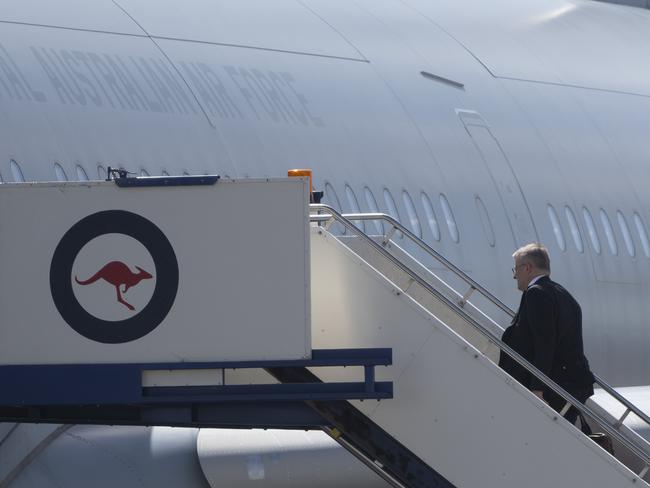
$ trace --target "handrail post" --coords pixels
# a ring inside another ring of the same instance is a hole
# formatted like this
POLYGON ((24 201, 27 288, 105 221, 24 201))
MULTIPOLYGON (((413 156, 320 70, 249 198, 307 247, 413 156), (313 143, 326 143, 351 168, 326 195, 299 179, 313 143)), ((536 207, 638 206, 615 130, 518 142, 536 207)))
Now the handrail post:
POLYGON ((470 286, 468 290, 459 301, 458 303, 461 308, 464 308, 469 299, 472 294, 476 289, 474 286, 470 286))
POLYGON ((394 225, 391 225, 391 227, 389 231, 383 236, 382 241, 382 246, 384 246, 385 247, 392 238, 395 233, 397 229, 394 225))
POLYGON ((614 424, 617 429, 621 427, 622 426, 624 421, 631 411, 632 410, 628 407, 625 411, 623 415, 617 420, 615 424, 614 424))
POLYGON ((564 417, 564 415, 568 412, 571 407, 572 406, 570 402, 567 401, 564 406, 559 413, 560 415, 564 417))
POLYGON ((325 225, 323 226, 325 230, 329 231, 331 227, 334 224, 335 220, 335 219, 332 215, 326 222, 325 220, 325 225))

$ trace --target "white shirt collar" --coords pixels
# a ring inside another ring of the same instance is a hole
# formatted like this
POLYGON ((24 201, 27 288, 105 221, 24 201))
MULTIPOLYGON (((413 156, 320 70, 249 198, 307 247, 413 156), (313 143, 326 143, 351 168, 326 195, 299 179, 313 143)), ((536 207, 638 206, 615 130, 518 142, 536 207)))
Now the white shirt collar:
POLYGON ((533 278, 528 285, 528 289, 529 288, 535 284, 539 279, 547 275, 543 274, 541 275, 539 275, 533 278))

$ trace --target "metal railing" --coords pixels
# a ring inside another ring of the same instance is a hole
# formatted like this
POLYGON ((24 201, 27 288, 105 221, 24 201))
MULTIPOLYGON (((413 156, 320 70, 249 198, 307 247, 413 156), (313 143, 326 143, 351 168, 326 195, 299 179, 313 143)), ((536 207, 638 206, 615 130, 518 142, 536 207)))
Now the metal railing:
MULTIPOLYGON (((415 235, 407 228, 391 216, 383 213, 374 213, 356 214, 341 214, 341 216, 351 221, 362 220, 360 221, 381 220, 387 222, 391 228, 383 238, 383 244, 387 243, 395 232, 399 231, 427 254, 435 259, 469 286, 468 290, 464 293, 459 301, 461 306, 468 302, 473 292, 477 291, 485 298, 507 314, 510 318, 514 318, 515 312, 493 295, 489 291, 473 280, 469 276, 415 235)), ((627 408, 621 417, 615 423, 620 426, 630 413, 634 413, 650 427, 650 417, 615 390, 599 376, 594 374, 597 385, 627 408)), ((494 322, 500 329, 505 330, 498 323, 494 322)), ((319 205, 313 205, 314 209, 319 205)))
POLYGON ((312 204, 309 209, 317 213, 310 215, 310 221, 322 224, 327 231, 336 221, 353 233, 424 289, 451 309, 485 337, 488 341, 512 358, 520 365, 542 382, 552 391, 568 402, 563 411, 572 406, 585 416, 593 421, 615 440, 643 462, 643 468, 638 475, 642 479, 650 469, 650 444, 629 439, 618 430, 629 413, 634 413, 650 426, 650 418, 643 412, 616 391, 601 378, 595 375, 596 383, 605 391, 626 407, 625 413, 613 424, 589 407, 583 404, 501 340, 469 314, 464 307, 473 293, 477 292, 508 315, 514 318, 514 312, 506 305, 419 238, 406 227, 389 215, 380 213, 357 214, 342 214, 331 207, 323 204, 312 204), (454 291, 461 299, 455 302, 444 295, 427 281, 383 247, 388 243, 395 232, 400 232, 426 253, 435 259, 469 286, 468 290, 464 294, 454 291), (378 243, 351 221, 360 221, 381 220, 390 224, 390 229, 382 236, 382 245, 378 243))

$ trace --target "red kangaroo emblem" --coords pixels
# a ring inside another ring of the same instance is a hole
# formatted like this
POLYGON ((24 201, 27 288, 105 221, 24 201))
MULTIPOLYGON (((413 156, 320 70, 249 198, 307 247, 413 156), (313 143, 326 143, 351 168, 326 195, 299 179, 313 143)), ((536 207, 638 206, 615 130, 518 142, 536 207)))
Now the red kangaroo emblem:
POLYGON ((139 273, 133 273, 126 264, 119 261, 113 261, 108 263, 90 278, 84 281, 80 281, 75 275, 76 282, 81 285, 88 285, 93 283, 100 279, 103 279, 115 287, 117 295, 117 301, 121 303, 131 310, 135 310, 135 308, 123 299, 121 293, 126 293, 129 288, 137 285, 141 280, 153 278, 151 274, 139 267, 135 266, 139 271, 139 273), (124 290, 120 290, 120 285, 124 285, 124 290))

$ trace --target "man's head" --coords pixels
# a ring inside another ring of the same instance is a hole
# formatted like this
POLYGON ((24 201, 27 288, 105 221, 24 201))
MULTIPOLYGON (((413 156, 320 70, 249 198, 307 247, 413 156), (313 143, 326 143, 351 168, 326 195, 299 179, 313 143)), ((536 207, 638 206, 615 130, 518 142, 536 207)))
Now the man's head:
POLYGON ((542 244, 536 243, 530 243, 518 249, 513 255, 514 261, 513 274, 513 278, 517 280, 517 286, 519 290, 524 291, 526 290, 531 280, 537 276, 550 274, 550 258, 547 250, 542 244))

